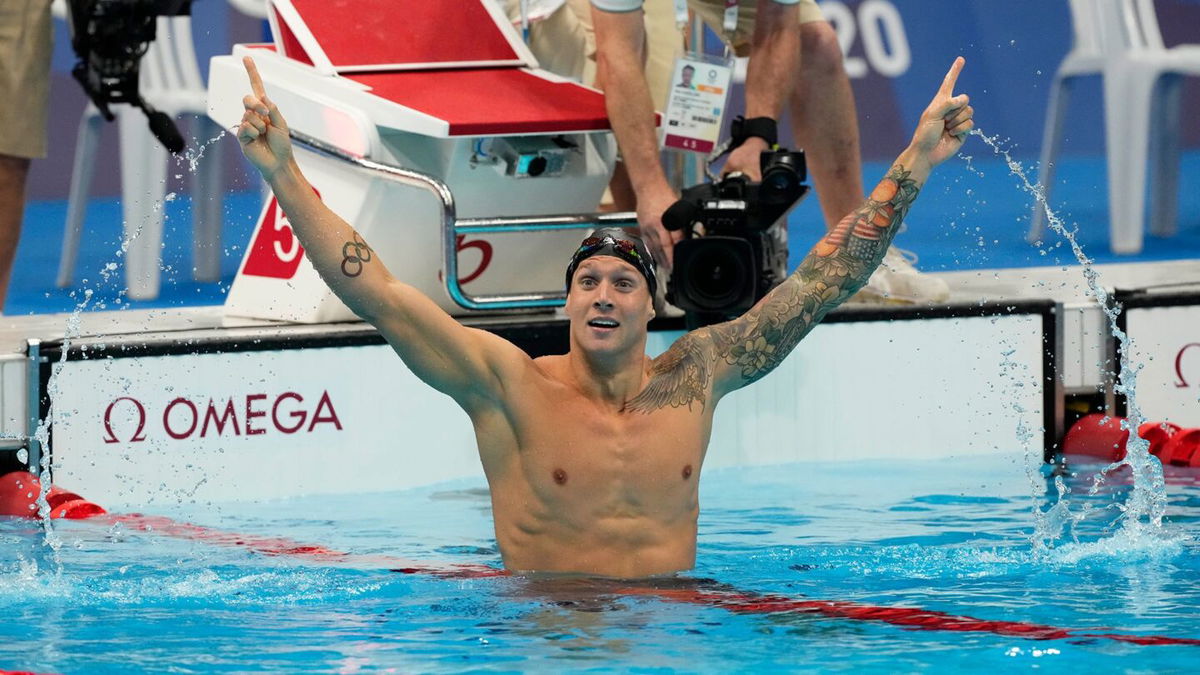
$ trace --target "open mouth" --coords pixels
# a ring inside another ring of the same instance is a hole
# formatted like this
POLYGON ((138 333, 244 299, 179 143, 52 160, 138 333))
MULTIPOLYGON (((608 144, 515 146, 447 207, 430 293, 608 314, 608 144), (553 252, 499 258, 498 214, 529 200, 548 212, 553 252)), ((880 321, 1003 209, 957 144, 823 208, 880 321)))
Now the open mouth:
POLYGON ((587 322, 588 326, 603 330, 612 330, 616 328, 620 325, 617 321, 607 318, 595 318, 587 322))

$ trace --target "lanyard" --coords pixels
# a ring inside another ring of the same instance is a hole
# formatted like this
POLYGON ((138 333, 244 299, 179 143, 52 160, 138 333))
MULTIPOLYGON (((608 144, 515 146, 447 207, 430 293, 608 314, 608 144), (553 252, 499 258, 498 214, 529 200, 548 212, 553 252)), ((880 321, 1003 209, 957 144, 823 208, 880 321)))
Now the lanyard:
POLYGON ((674 0, 674 9, 677 26, 681 30, 686 28, 689 22, 689 13, 687 0, 674 0))
POLYGON ((724 21, 723 28, 728 36, 732 35, 737 28, 738 20, 738 4, 739 0, 725 0, 724 21))
MULTIPOLYGON (((727 36, 731 36, 737 28, 738 22, 738 11, 739 0, 725 0, 725 8, 723 14, 723 29, 727 36)), ((674 6, 675 18, 678 28, 683 29, 687 27, 689 20, 688 4, 687 0, 674 0, 674 6)))

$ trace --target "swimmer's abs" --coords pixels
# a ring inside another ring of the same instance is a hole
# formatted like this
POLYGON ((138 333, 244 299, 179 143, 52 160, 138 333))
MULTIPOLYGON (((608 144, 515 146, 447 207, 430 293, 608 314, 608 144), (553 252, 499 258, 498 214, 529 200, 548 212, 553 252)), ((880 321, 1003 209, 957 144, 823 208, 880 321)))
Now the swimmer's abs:
POLYGON ((694 566, 696 549, 696 520, 669 527, 645 518, 604 519, 585 532, 575 531, 568 536, 547 531, 538 534, 503 532, 501 524, 497 521, 497 535, 506 568, 514 572, 551 572, 622 578, 636 578, 668 574, 690 569, 694 566))

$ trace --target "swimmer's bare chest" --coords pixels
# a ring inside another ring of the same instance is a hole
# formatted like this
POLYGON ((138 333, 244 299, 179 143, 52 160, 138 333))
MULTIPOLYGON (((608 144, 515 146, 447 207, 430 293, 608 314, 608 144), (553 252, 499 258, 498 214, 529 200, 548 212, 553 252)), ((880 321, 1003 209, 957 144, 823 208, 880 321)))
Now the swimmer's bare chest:
POLYGON ((624 503, 632 515, 636 505, 654 503, 653 495, 675 492, 671 488, 694 483, 707 439, 706 418, 686 411, 668 408, 649 413, 606 410, 580 399, 558 398, 546 415, 533 415, 521 425, 519 450, 525 479, 548 501, 557 501, 573 492, 610 502, 614 508, 624 503))
POLYGON ((514 401, 503 414, 476 419, 476 433, 491 488, 498 540, 507 563, 530 568, 549 569, 556 558, 565 570, 572 568, 572 551, 587 549, 593 557, 634 555, 642 549, 669 548, 676 559, 693 555, 700 469, 711 430, 711 406, 665 407, 649 411, 624 411, 592 401, 550 374, 541 372, 513 387, 514 401))

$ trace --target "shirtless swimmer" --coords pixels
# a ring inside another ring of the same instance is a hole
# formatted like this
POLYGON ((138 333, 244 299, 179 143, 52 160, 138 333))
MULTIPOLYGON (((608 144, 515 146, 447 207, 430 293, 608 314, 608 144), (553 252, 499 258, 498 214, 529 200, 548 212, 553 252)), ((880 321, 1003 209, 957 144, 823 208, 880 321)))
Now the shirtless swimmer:
POLYGON ((417 290, 393 277, 374 255, 349 275, 343 268, 343 250, 366 245, 360 235, 321 202, 295 164, 285 118, 267 97, 252 59, 245 59, 253 93, 244 97, 245 113, 237 133, 243 152, 271 186, 312 264, 342 301, 380 331, 408 367, 427 384, 453 398, 472 419, 482 464, 490 487, 497 541, 506 568, 514 573, 549 572, 628 578, 667 574, 692 568, 695 562, 699 479, 716 405, 724 395, 759 380, 777 366, 828 312, 866 284, 932 169, 958 151, 974 124, 967 96, 952 94, 964 60, 957 58, 919 122, 911 142, 864 203, 817 243, 794 273, 742 317, 686 333, 656 360, 646 357, 647 323, 653 316, 654 266, 641 242, 618 230, 601 230, 584 242, 569 266, 566 314, 570 321, 570 352, 534 359, 495 334, 463 326, 417 290))

